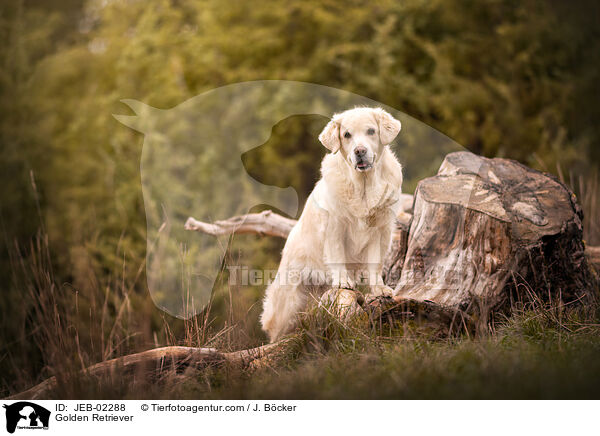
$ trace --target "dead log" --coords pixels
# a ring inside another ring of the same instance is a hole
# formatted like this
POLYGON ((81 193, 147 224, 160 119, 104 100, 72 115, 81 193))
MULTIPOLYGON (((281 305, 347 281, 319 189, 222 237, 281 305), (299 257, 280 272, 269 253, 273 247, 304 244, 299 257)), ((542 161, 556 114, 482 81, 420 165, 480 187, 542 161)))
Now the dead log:
MULTIPOLYGON (((246 367, 250 365, 256 365, 262 360, 267 359, 279 352, 286 346, 286 339, 276 343, 264 345, 260 347, 232 352, 220 352, 212 348, 201 348, 178 346, 171 346, 153 349, 129 355, 98 363, 83 370, 80 374, 100 379, 110 377, 136 374, 142 372, 148 375, 163 374, 170 369, 180 372, 187 368, 194 367, 205 367, 211 365, 231 364, 246 367)), ((31 400, 42 399, 47 399, 58 384, 57 377, 53 376, 31 388, 7 398, 11 400, 18 400, 27 399, 31 400)))
POLYGON ((420 328, 429 329, 428 337, 435 337, 446 338, 450 336, 464 334, 475 334, 477 326, 475 320, 467 313, 457 308, 443 306, 428 300, 400 299, 384 296, 378 296, 367 301, 363 308, 369 315, 371 323, 377 326, 387 325, 392 326, 403 325, 407 323, 412 323, 420 328))
POLYGON ((327 311, 330 315, 351 326, 356 326, 363 322, 363 327, 370 325, 382 331, 384 327, 389 328, 404 329, 408 323, 421 330, 426 329, 429 337, 436 337, 445 338, 454 335, 475 333, 476 325, 472 317, 459 309, 450 307, 445 307, 430 301, 422 301, 407 299, 399 301, 389 296, 364 296, 359 292, 346 289, 330 289, 322 295, 317 305, 327 311))
POLYGON ((398 302, 407 299, 433 302, 484 316, 513 299, 521 299, 532 293, 542 298, 554 298, 569 302, 579 298, 589 290, 592 279, 586 260, 582 238, 582 212, 573 193, 555 178, 508 159, 487 159, 468 152, 449 153, 442 164, 437 175, 420 182, 415 193, 414 214, 409 231, 407 248, 400 279, 393 294, 398 302))

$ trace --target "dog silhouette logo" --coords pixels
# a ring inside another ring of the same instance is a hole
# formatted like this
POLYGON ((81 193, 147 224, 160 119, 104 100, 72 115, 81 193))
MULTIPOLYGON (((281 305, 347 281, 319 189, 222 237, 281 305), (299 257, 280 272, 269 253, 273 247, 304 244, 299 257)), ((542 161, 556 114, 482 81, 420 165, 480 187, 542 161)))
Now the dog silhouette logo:
MULTIPOLYGON (((299 195, 292 186, 277 186, 258 180, 247 172, 241 157, 268 143, 278 123, 296 116, 322 116, 323 128, 334 113, 356 106, 382 107, 402 122, 408 132, 397 141, 396 152, 412 148, 433 148, 428 158, 438 152, 440 162, 446 152, 456 150, 455 143, 440 133, 409 116, 366 97, 335 88, 303 82, 268 80, 237 83, 210 90, 187 100, 172 108, 160 109, 132 99, 121 99, 136 115, 113 114, 119 122, 144 135, 140 161, 141 184, 146 220, 146 278, 149 292, 156 306, 174 316, 189 319, 202 311, 209 303, 220 273, 226 271, 233 254, 228 252, 233 239, 230 234, 215 236, 186 230, 184 226, 189 216, 207 223, 247 214, 257 206, 275 209, 295 219, 299 209, 299 195)), ((425 166, 408 161, 405 166, 411 170, 425 166)), ((271 160, 270 165, 279 165, 271 160)))
POLYGON ((6 429, 10 434, 14 433, 16 429, 48 429, 51 412, 43 407, 31 402, 21 401, 23 402, 17 402, 10 405, 4 405, 6 418, 6 429))

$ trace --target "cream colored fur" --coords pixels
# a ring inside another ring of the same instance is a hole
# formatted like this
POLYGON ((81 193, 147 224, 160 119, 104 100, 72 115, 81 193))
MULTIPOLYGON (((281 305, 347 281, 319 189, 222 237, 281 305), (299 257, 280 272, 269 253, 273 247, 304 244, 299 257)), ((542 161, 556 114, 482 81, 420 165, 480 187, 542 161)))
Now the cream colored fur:
POLYGON ((330 287, 354 289, 357 277, 354 271, 360 269, 368 271, 368 285, 372 294, 382 294, 390 291, 383 283, 381 272, 382 261, 389 247, 402 181, 402 167, 388 146, 400 131, 400 122, 380 108, 356 108, 335 115, 319 136, 319 141, 332 152, 322 160, 321 171, 322 175, 308 199, 300 219, 287 238, 276 279, 267 287, 261 323, 272 342, 296 328, 299 313, 305 310, 310 299, 319 296, 330 287), (324 282, 325 274, 330 278, 324 282))

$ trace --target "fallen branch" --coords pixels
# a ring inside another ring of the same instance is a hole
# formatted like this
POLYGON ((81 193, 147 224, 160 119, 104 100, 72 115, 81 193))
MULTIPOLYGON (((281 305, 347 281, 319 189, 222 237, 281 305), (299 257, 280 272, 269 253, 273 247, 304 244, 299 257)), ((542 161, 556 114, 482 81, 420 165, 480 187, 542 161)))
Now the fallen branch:
POLYGON ((422 301, 397 297, 380 296, 370 300, 364 308, 370 316, 372 322, 393 324, 395 322, 399 322, 404 323, 412 321, 416 321, 420 326, 424 326, 435 329, 439 337, 447 337, 463 333, 470 334, 475 334, 477 327, 475 320, 465 312, 459 309, 451 307, 446 307, 427 300, 422 301))
MULTIPOLYGON (((221 365, 225 363, 246 367, 270 356, 280 350, 286 341, 277 342, 250 349, 224 353, 212 348, 201 348, 178 346, 170 346, 148 350, 98 363, 89 367, 82 371, 82 375, 100 378, 115 375, 118 370, 120 375, 124 372, 129 373, 135 373, 140 370, 154 369, 163 372, 167 369, 175 369, 179 371, 186 368, 196 366, 221 365)), ((42 399, 47 399, 49 394, 58 386, 57 378, 54 376, 25 391, 16 394, 6 399, 17 400, 27 399, 31 400, 42 399)))
POLYGON ((203 232, 215 236, 247 233, 251 233, 281 237, 286 238, 297 221, 293 219, 286 218, 269 210, 262 211, 264 212, 237 216, 225 220, 221 220, 210 223, 199 221, 191 217, 189 217, 185 224, 185 229, 190 230, 203 232))

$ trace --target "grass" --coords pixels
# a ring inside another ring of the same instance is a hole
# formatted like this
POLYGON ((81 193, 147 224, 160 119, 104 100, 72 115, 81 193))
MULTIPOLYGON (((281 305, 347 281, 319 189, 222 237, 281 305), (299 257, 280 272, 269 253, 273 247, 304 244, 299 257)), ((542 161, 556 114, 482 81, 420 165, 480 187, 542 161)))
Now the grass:
MULTIPOLYGON (((23 293, 22 305, 2 303, 2 342, 0 346, 1 394, 7 395, 21 391, 50 376, 56 376, 60 382, 52 397, 67 399, 199 398, 204 399, 389 399, 510 399, 600 398, 600 298, 581 304, 565 304, 534 299, 526 303, 515 303, 510 316, 495 321, 488 331, 475 337, 467 335, 445 338, 409 324, 401 324, 385 331, 360 318, 349 323, 340 320, 331 307, 312 308, 284 349, 265 364, 257 367, 243 368, 228 365, 145 374, 141 378, 119 372, 110 379, 91 379, 80 371, 88 365, 111 358, 163 345, 210 346, 225 350, 239 349, 260 344, 266 338, 256 331, 256 319, 248 316, 248 308, 233 304, 232 297, 238 290, 229 289, 218 303, 225 312, 224 321, 217 322, 218 315, 211 306, 200 315, 184 321, 165 316, 153 304, 148 295, 135 292, 136 281, 143 278, 143 265, 134 265, 140 272, 132 283, 116 272, 103 286, 100 279, 90 275, 88 285, 81 289, 59 283, 54 274, 47 239, 41 231, 27 249, 15 247, 11 252, 14 287, 23 293)), ((597 177, 594 185, 585 192, 583 183, 579 188, 585 209, 596 211, 597 177)), ((597 225, 586 232, 588 240, 598 241, 597 225)), ((598 219, 590 213, 586 219, 591 222, 598 219)))

